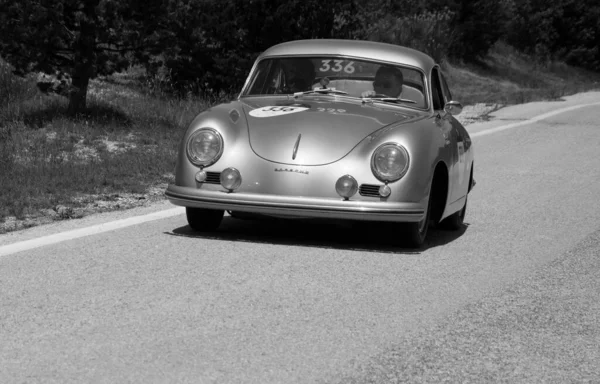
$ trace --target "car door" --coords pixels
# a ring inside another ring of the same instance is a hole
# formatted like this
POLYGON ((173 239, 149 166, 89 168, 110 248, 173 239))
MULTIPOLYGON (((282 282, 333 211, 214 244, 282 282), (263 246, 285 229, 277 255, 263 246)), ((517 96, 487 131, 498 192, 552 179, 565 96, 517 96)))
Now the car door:
MULTIPOLYGON (((451 123, 456 134, 456 155, 457 161, 456 180, 456 195, 454 196, 452 201, 456 201, 464 196, 468 193, 468 184, 470 180, 470 169, 471 165, 468 160, 468 154, 471 144, 471 140, 467 131, 461 123, 449 113, 446 114, 447 118, 451 123)), ((446 103, 452 100, 452 96, 443 73, 439 72, 444 99, 446 103)))
POLYGON ((444 108, 449 96, 451 95, 445 95, 443 89, 440 73, 438 67, 434 67, 432 71, 432 94, 435 113, 437 114, 438 122, 446 141, 445 141, 448 152, 449 182, 448 184, 449 192, 448 204, 452 204, 462 197, 460 189, 462 172, 461 173, 460 152, 464 153, 464 143, 452 116, 444 108))

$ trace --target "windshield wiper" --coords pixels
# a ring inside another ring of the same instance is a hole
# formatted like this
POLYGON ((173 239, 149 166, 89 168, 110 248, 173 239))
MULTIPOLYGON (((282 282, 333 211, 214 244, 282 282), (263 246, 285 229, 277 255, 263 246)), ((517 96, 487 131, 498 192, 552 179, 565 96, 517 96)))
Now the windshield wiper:
POLYGON ((363 97, 362 99, 363 103, 369 102, 373 103, 375 101, 389 102, 398 103, 405 103, 416 104, 416 101, 408 99, 397 98, 393 97, 363 97))
POLYGON ((348 92, 337 90, 334 88, 315 88, 315 89, 307 91, 301 92, 297 92, 293 94, 294 97, 298 97, 298 96, 316 93, 321 94, 339 94, 344 95, 348 94, 348 92))

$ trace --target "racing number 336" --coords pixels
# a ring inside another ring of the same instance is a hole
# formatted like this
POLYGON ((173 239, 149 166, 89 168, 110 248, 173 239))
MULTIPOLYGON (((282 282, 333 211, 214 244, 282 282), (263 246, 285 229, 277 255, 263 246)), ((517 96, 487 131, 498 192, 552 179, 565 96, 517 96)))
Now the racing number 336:
POLYGON ((343 60, 322 60, 322 65, 319 69, 319 71, 324 72, 330 72, 328 71, 337 72, 341 72, 342 70, 346 73, 350 74, 355 72, 354 63, 353 61, 346 62, 343 60))

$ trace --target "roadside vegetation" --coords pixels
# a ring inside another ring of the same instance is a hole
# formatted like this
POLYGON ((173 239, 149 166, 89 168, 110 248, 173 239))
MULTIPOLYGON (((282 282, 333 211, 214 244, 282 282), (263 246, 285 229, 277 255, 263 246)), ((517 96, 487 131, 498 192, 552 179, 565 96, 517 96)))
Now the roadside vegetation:
POLYGON ((539 61, 534 56, 520 52, 503 42, 498 42, 490 50, 486 57, 475 63, 447 60, 442 66, 445 73, 447 74, 453 97, 464 105, 471 105, 479 103, 491 103, 503 105, 518 104, 543 100, 559 100, 564 96, 592 90, 600 90, 600 72, 593 71, 571 66, 560 60, 539 61))
POLYGON ((165 95, 160 89, 144 82, 138 71, 134 70, 94 80, 90 84, 87 109, 76 115, 68 114, 68 99, 57 95, 46 95, 39 91, 34 77, 22 79, 13 75, 5 62, 0 62, 0 146, 0 221, 21 222, 2 226, 4 231, 16 226, 31 225, 41 222, 82 216, 90 212, 135 206, 153 198, 161 198, 167 182, 171 180, 175 162, 176 148, 183 132, 194 116, 215 102, 195 96, 180 98, 165 95))
POLYGON ((557 100, 566 95, 599 88, 600 52, 597 46, 600 5, 591 0, 557 0, 551 4, 540 0, 521 2, 510 0, 412 0, 401 2, 385 0, 334 0, 324 3, 319 0, 198 0, 57 0, 53 2, 0 0, 0 137, 0 232, 60 219, 80 217, 92 212, 130 207, 160 198, 173 175, 177 145, 183 132, 195 115, 216 103, 232 98, 238 92, 257 54, 282 41, 310 38, 340 38, 378 41, 418 48, 443 63, 455 99, 466 105, 480 103, 504 105, 539 100, 557 100))

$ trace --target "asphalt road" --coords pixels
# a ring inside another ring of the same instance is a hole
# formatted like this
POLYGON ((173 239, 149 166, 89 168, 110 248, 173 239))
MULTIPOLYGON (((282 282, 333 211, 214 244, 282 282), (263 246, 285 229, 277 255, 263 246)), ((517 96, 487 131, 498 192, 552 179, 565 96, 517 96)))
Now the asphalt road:
MULTIPOLYGON (((208 237, 191 233, 182 214, 0 256, 0 383, 71 382, 317 383, 450 382, 600 382, 600 127, 600 104, 551 114, 559 109, 600 102, 600 93, 590 93, 551 103, 538 103, 499 110, 491 122, 469 125, 476 152, 475 175, 478 184, 470 196, 465 229, 456 233, 433 231, 424 250, 416 252, 396 247, 386 226, 356 227, 343 223, 304 221, 249 221, 225 217, 221 231, 208 237)), ((0 236, 0 253, 9 245, 82 227, 173 207, 162 203, 150 209, 103 215, 0 236)))

